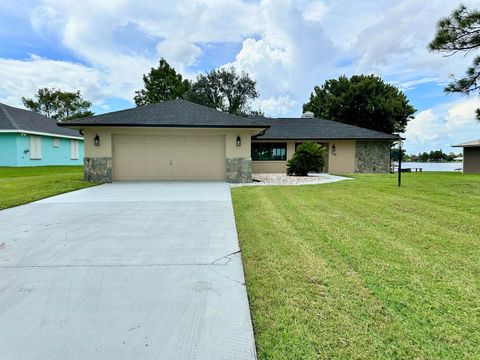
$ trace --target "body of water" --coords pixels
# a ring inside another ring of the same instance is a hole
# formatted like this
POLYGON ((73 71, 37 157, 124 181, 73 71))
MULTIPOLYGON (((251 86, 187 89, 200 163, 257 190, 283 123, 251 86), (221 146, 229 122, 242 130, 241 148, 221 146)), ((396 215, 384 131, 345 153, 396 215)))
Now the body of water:
POLYGON ((421 168, 425 171, 432 171, 451 172, 456 170, 454 169, 462 168, 462 162, 443 162, 439 163, 431 162, 402 162, 402 168, 421 168))

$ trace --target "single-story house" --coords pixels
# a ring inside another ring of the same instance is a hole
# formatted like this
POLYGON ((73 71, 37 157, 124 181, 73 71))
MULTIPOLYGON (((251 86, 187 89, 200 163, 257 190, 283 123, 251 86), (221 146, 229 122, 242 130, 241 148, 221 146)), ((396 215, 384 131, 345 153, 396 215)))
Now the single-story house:
POLYGON ((0 103, 0 166, 36 166, 59 165, 79 165, 83 164, 84 149, 83 148, 83 136, 76 130, 60 127, 53 119, 31 111, 13 107, 0 103))
POLYGON ((328 166, 323 170, 333 173, 374 172, 390 172, 390 149, 392 142, 398 140, 398 136, 365 129, 332 121, 310 118, 290 119, 244 118, 183 100, 172 100, 76 120, 58 125, 80 130, 84 133, 85 143, 84 171, 86 180, 107 182, 125 180, 226 180, 230 182, 251 182, 252 173, 265 172, 286 172, 286 162, 294 153, 296 144, 306 141, 314 141, 324 144, 328 149, 328 166))
POLYGON ((455 147, 463 147, 463 173, 480 173, 480 139, 452 146, 455 147))

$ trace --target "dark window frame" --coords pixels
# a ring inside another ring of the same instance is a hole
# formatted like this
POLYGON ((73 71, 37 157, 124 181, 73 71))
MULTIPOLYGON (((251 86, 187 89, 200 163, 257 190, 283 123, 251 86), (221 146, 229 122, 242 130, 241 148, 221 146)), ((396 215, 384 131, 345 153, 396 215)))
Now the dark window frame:
POLYGON ((273 142, 252 142, 251 149, 251 156, 253 161, 287 161, 287 142, 281 142, 277 143, 273 142), (268 158, 268 153, 267 153, 270 149, 270 155, 268 158), (262 150, 261 152, 259 148, 262 150))

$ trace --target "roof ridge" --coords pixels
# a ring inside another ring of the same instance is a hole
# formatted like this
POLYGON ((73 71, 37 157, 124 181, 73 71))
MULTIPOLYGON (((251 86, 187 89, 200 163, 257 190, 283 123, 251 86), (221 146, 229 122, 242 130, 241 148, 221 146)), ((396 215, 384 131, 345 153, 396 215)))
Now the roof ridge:
POLYGON ((191 101, 181 98, 173 100, 174 101, 182 101, 191 104, 195 106, 203 107, 209 109, 213 111, 217 111, 221 113, 241 119, 250 121, 255 124, 260 125, 264 125, 259 123, 247 117, 245 117, 238 115, 230 113, 227 111, 219 110, 215 108, 208 106, 196 103, 196 102, 191 101))
POLYGON ((346 126, 353 127, 360 129, 378 133, 383 134, 392 135, 396 135, 385 132, 377 130, 375 130, 360 126, 351 124, 349 124, 334 120, 315 118, 318 119, 331 122, 339 123, 346 126))
POLYGON ((0 107, 2 111, 5 115, 7 119, 12 125, 12 126, 18 130, 21 130, 18 125, 13 118, 9 113, 7 109, 4 107, 8 106, 0 102, 0 107))

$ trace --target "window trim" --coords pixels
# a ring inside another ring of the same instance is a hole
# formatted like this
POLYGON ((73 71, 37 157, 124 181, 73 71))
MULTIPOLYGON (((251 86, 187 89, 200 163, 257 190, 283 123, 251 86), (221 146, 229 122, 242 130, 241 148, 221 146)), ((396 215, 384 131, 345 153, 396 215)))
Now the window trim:
POLYGON ((251 145, 251 155, 252 161, 275 161, 273 162, 282 161, 287 161, 287 143, 285 142, 252 142, 251 145), (273 152, 274 147, 276 147, 279 149, 284 149, 284 154, 282 159, 258 159, 260 158, 255 159, 254 154, 254 147, 259 145, 264 146, 270 145, 272 148, 272 154, 273 152))
POLYGON ((29 138, 29 156, 30 160, 41 160, 42 158, 42 137, 40 136, 34 135, 30 135, 29 138))
POLYGON ((79 158, 79 141, 77 140, 71 139, 70 142, 71 156, 71 160, 78 160, 79 158))
POLYGON ((54 148, 59 148, 60 146, 60 138, 56 137, 53 137, 52 142, 53 149, 54 148))

